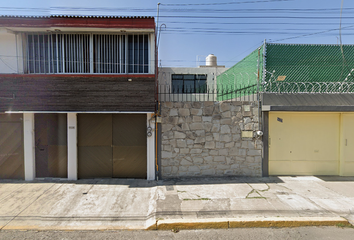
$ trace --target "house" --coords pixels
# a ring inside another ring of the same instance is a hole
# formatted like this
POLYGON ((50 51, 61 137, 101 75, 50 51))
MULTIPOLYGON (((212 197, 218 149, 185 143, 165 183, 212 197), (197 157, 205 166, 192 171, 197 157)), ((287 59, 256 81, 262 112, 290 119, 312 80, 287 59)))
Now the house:
MULTIPOLYGON (((262 113, 261 123, 263 131, 263 157, 262 164, 263 176, 274 175, 329 175, 354 176, 354 79, 352 75, 354 67, 354 45, 287 44, 265 43, 217 78, 217 86, 226 84, 233 85, 234 92, 247 90, 249 95, 256 95, 259 102, 259 112, 262 113)), ((238 96, 232 92, 227 95, 228 99, 232 99, 238 96)))
POLYGON ((228 69, 225 66, 217 65, 217 57, 210 53, 206 58, 206 65, 201 65, 195 68, 173 67, 160 67, 158 76, 160 101, 210 101, 215 100, 216 96, 215 92, 216 88, 216 76, 228 69))
POLYGON ((79 178, 138 178, 155 179, 155 136, 154 132, 155 92, 155 25, 153 17, 85 16, 0 16, 0 179, 21 179, 32 180, 36 178, 61 178, 75 180, 79 178))

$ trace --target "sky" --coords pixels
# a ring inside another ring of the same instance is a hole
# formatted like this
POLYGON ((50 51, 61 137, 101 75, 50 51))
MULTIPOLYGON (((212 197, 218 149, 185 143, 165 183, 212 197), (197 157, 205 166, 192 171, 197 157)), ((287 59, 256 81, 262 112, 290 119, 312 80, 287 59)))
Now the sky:
POLYGON ((262 42, 287 43, 324 44, 354 44, 354 0, 203 0, 161 0, 158 8, 159 1, 147 0, 62 0, 15 0, 9 1, 1 0, 0 15, 45 15, 52 14, 83 15, 151 16, 155 17, 158 31, 159 65, 163 67, 195 67, 199 65, 205 65, 205 57, 210 54, 217 56, 218 65, 232 66, 263 44, 262 42))

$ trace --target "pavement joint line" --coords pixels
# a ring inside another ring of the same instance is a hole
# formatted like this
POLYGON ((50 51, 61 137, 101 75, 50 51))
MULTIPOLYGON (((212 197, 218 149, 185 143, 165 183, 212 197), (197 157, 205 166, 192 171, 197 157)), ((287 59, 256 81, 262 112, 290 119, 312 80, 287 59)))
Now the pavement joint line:
POLYGON ((36 201, 47 192, 53 187, 57 184, 55 183, 53 183, 52 186, 51 186, 41 194, 28 205, 21 211, 16 215, 0 228, 0 232, 2 230, 10 223, 22 213, 36 201))

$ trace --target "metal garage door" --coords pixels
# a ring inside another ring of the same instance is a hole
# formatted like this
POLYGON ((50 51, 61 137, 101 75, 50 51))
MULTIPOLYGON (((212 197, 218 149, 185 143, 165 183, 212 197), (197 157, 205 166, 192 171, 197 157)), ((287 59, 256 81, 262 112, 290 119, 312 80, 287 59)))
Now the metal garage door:
POLYGON ((128 178, 146 178, 147 173, 146 126, 146 114, 78 114, 78 142, 79 178, 103 178, 107 177, 128 178))
POLYGON ((24 179, 24 168, 23 145, 23 130, 22 114, 0 114, 0 179, 24 179))
POLYGON ((269 175, 339 175, 339 150, 340 128, 340 113, 316 113, 282 112, 269 112, 269 175))
POLYGON ((35 114, 35 156, 36 176, 37 178, 50 177, 67 178, 67 114, 56 114, 35 114))

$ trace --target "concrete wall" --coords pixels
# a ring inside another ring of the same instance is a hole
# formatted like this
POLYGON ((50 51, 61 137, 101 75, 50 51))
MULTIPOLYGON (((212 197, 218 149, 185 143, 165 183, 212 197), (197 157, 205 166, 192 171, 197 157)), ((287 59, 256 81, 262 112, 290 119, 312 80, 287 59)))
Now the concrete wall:
POLYGON ((161 169, 163 178, 170 178, 192 176, 254 176, 262 177, 262 141, 253 137, 254 131, 258 130, 258 107, 256 102, 165 102, 161 104, 162 126, 162 146, 161 169), (251 134, 251 137, 243 137, 246 133, 251 134))
POLYGON ((0 73, 17 73, 18 65, 17 61, 16 42, 16 35, 11 33, 7 33, 6 30, 2 29, 2 31, 0 28, 0 73))

